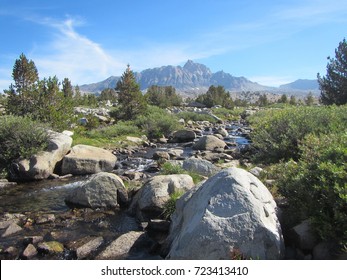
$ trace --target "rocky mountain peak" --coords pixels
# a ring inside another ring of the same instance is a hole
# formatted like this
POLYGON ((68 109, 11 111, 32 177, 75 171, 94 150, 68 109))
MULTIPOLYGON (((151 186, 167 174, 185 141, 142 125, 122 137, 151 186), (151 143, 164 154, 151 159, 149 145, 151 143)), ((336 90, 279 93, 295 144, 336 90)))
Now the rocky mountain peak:
POLYGON ((193 74, 198 73, 204 75, 212 75, 212 73, 210 69, 204 65, 199 63, 195 63, 191 60, 188 60, 183 67, 184 70, 189 72, 193 74))
MULTIPOLYGON (((214 73, 206 66, 204 64, 196 63, 189 59, 183 66, 164 66, 156 68, 147 69, 137 73, 135 73, 136 81, 141 85, 141 90, 145 90, 153 85, 166 86, 171 86, 175 87, 177 91, 192 94, 206 92, 209 86, 214 85, 220 85, 224 86, 226 90, 236 91, 255 90, 265 90, 267 87, 254 83, 243 77, 236 77, 222 71, 214 73)), ((87 85, 83 85, 79 88, 84 92, 91 92, 96 93, 101 91, 106 88, 114 88, 120 77, 111 77, 103 81, 98 83, 87 85)))

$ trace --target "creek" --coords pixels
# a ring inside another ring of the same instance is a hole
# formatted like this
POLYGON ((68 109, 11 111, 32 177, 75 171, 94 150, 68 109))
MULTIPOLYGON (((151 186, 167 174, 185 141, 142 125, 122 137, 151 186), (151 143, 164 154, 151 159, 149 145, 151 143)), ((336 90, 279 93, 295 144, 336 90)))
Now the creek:
MULTIPOLYGON (((33 182, 20 183, 16 186, 0 189, 0 217, 13 214, 21 214, 25 216, 24 220, 20 224, 23 228, 22 232, 12 237, 0 240, 0 253, 2 248, 7 248, 11 246, 17 247, 23 247, 23 239, 27 236, 43 236, 45 240, 56 240, 63 243, 65 247, 73 241, 77 241, 90 236, 102 236, 104 239, 104 244, 108 244, 121 234, 134 230, 136 231, 141 230, 141 225, 137 223, 134 217, 129 216, 126 212, 120 209, 106 210, 77 209, 72 210, 65 203, 65 199, 69 194, 73 190, 84 183, 91 176, 74 176, 69 178, 37 181, 33 182), (38 221, 43 217, 53 214, 55 218, 51 221, 39 223, 38 221), (32 225, 27 223, 32 220, 36 221, 32 225)), ((117 155, 119 161, 118 172, 126 171, 143 172, 156 162, 152 158, 153 154, 156 150, 183 149, 182 158, 188 158, 193 152, 191 146, 169 143, 167 144, 159 144, 155 147, 140 148, 136 152, 124 155, 117 155)), ((244 129, 238 125, 230 124, 225 127, 229 134, 225 139, 226 143, 237 145, 237 149, 241 149, 250 144, 244 129)), ((57 258, 64 259, 75 258, 74 250, 70 249, 65 249, 62 255, 52 257, 48 255, 39 255, 35 258, 42 259, 57 258)), ((128 258, 136 259, 153 258, 153 256, 143 251, 135 251, 128 258)), ((213 130, 202 133, 207 134, 213 133, 213 130)), ((144 172, 149 176, 156 174, 144 172)), ((0 259, 8 257, 0 256, 0 259)), ((1 235, 5 230, 1 230, 1 235)))

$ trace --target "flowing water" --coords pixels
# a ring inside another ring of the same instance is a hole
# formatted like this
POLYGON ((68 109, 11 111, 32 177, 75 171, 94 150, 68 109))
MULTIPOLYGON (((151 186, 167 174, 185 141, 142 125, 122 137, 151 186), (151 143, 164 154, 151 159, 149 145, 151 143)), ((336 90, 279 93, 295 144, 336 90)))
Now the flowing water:
MULTIPOLYGON (((2 248, 7 248, 10 246, 21 247, 25 236, 33 236, 35 235, 44 236, 46 240, 57 240, 65 245, 77 240, 92 236, 103 236, 105 246, 121 234, 134 230, 141 230, 140 226, 137 222, 134 217, 130 217, 126 212, 120 209, 115 209, 111 211, 93 210, 84 209, 76 211, 69 208, 65 203, 65 199, 73 190, 86 182, 90 176, 75 176, 70 178, 38 181, 22 183, 16 186, 0 189, 0 217, 5 215, 5 213, 23 213, 28 217, 40 217, 53 213, 55 216, 55 222, 40 225, 36 224, 26 229, 23 223, 24 229, 21 233, 21 237, 16 235, 0 240, 0 253, 2 248)), ((194 152, 191 147, 184 147, 178 144, 162 144, 155 148, 147 148, 131 155, 118 156, 121 171, 122 170, 143 172, 149 166, 154 163, 152 158, 153 154, 156 150, 179 149, 183 150, 183 158, 189 157, 194 152)), ((230 143, 236 145, 239 150, 245 147, 251 143, 239 125, 230 125, 226 127, 229 135, 226 139, 226 143, 230 143)), ((141 249, 132 253, 128 258, 139 259, 154 258, 149 253, 141 249)), ((66 250, 59 258, 66 259, 76 257, 71 255, 72 250, 66 250)), ((51 257, 43 255, 36 257, 46 259, 51 257)), ((212 134, 213 130, 204 132, 204 134, 212 134)), ((5 231, 1 228, 1 234, 5 231)), ((0 259, 5 255, 0 255, 0 259)))
POLYGON ((8 212, 11 213, 36 212, 59 212, 66 211, 68 208, 64 201, 65 197, 75 188, 83 184, 87 179, 87 177, 74 177, 69 179, 59 180, 46 180, 23 183, 16 186, 2 189, 0 189, 0 213, 8 212))
MULTIPOLYGON (((6 212, 14 213, 33 212, 39 211, 42 212, 62 212, 69 209, 64 201, 68 194, 75 188, 83 184, 88 178, 88 176, 76 176, 68 179, 47 180, 23 183, 13 187, 0 189, 0 214, 6 212)), ((148 148, 144 151, 124 158, 119 158, 122 168, 131 171, 144 171, 147 167, 153 163, 152 156, 156 148, 148 148)), ((244 131, 239 124, 230 124, 226 126, 229 136, 225 139, 227 143, 235 143, 240 150, 250 144, 248 137, 244 135, 244 131)), ((189 157, 193 151, 191 147, 187 147, 183 148, 177 144, 161 144, 158 148, 163 149, 181 148, 184 152, 182 157, 189 157)), ((212 130, 203 134, 213 134, 212 130)))

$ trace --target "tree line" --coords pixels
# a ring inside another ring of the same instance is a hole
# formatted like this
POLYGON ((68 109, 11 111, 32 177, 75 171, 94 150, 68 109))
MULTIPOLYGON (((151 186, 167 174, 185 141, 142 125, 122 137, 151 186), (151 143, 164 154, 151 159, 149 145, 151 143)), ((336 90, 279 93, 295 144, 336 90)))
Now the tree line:
MULTIPOLYGON (((140 86, 136 81, 135 76, 129 65, 114 89, 107 89, 103 91, 98 99, 93 95, 81 94, 78 86, 73 87, 69 79, 65 78, 60 82, 56 76, 40 79, 37 68, 32 60, 28 60, 22 53, 14 63, 12 75, 14 81, 5 92, 6 97, 6 110, 8 114, 23 116, 29 116, 33 119, 52 124, 53 128, 61 129, 69 127, 74 121, 73 114, 73 107, 80 105, 96 106, 98 101, 108 99, 114 101, 117 105, 114 115, 117 120, 131 120, 146 112, 148 104, 164 108, 171 106, 181 106, 183 99, 172 86, 163 87, 156 85, 151 86, 144 95, 141 91, 140 86)), ((347 103, 347 41, 343 39, 336 50, 334 58, 328 57, 327 72, 326 76, 317 75, 318 80, 321 91, 320 101, 327 105, 334 104, 341 105, 347 103)), ((211 85, 205 94, 199 96, 194 100, 208 107, 219 105, 232 110, 233 106, 245 105, 244 101, 232 99, 229 92, 222 86, 211 85)), ((288 101, 287 95, 282 95, 278 101, 280 103, 298 104, 296 98, 292 95, 288 101)), ((260 106, 266 106, 270 103, 265 94, 261 94, 256 104, 260 106)), ((306 105, 312 105, 314 98, 310 93, 305 100, 306 105)))

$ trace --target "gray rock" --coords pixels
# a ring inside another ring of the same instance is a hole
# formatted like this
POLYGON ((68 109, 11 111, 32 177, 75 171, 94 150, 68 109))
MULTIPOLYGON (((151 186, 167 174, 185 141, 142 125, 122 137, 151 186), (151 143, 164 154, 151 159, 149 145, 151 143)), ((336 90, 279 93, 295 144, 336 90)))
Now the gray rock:
POLYGON ((77 145, 72 148, 70 153, 64 157, 62 164, 62 173, 65 174, 83 175, 88 174, 92 174, 100 172, 108 172, 112 171, 116 163, 117 159, 110 151, 103 149, 91 146, 85 145, 77 145))
POLYGON ((183 169, 187 170, 188 171, 192 171, 201 175, 206 176, 211 176, 217 173, 220 169, 207 160, 194 158, 190 158, 183 161, 183 169))
POLYGON ((71 137, 61 133, 51 132, 50 136, 50 140, 46 151, 40 153, 36 155, 34 155, 29 159, 24 159, 12 165, 12 168, 14 172, 16 179, 24 180, 28 180, 47 179, 50 175, 54 173, 54 170, 58 162, 62 160, 64 156, 68 153, 71 147, 72 141, 71 137))
POLYGON ((207 135, 202 137, 194 144, 193 149, 198 150, 205 150, 214 151, 218 150, 219 151, 223 151, 226 145, 227 144, 223 141, 212 135, 207 135))
POLYGON ((15 223, 11 223, 7 228, 5 232, 2 235, 3 238, 6 237, 13 235, 23 230, 22 227, 21 227, 15 223))
POLYGON ((35 246, 31 244, 28 244, 23 253, 23 256, 28 259, 30 259, 37 255, 37 250, 35 246))
POLYGON ((312 229, 311 222, 308 220, 306 220, 301 223, 293 228, 292 230, 292 234, 294 241, 295 246, 300 249, 303 250, 312 250, 318 243, 318 239, 316 235, 314 233, 312 229))
POLYGON ((127 136, 126 139, 128 141, 136 144, 139 145, 143 144, 144 140, 138 137, 127 136))
POLYGON ((5 188, 13 187, 17 185, 17 183, 15 182, 9 182, 9 181, 5 179, 1 179, 0 182, 0 189, 5 188))
POLYGON ((177 175, 160 175, 152 177, 139 191, 135 196, 131 208, 135 210, 139 219, 144 220, 156 218, 163 212, 165 203, 170 199, 170 195, 179 190, 186 191, 190 189, 195 185, 190 175, 183 174, 179 174, 177 175))
POLYGON ((13 257, 17 257, 19 255, 19 251, 18 248, 14 247, 15 246, 11 246, 7 248, 5 248, 7 249, 3 251, 13 257))
POLYGON ((156 160, 158 160, 163 159, 168 160, 170 159, 170 155, 167 152, 163 151, 155 151, 153 155, 153 159, 156 160))
MULTIPOLYGON (((72 191, 70 195, 66 199, 66 203, 76 205, 92 208, 107 207, 116 207, 119 205, 118 196, 121 191, 124 197, 126 197, 126 192, 124 184, 121 178, 114 174, 105 172, 101 172, 94 175, 83 185, 78 187, 72 191)), ((125 203, 128 201, 121 201, 125 203)))
POLYGON ((284 246, 281 228, 276 215, 276 204, 267 188, 254 176, 243 169, 235 168, 230 168, 222 171, 209 179, 200 186, 196 187, 181 197, 176 203, 176 210, 172 216, 172 226, 165 246, 170 249, 166 259, 230 259, 236 252, 245 258, 260 259, 281 259, 284 255, 284 246))
POLYGON ((167 151, 170 156, 170 158, 174 158, 172 159, 182 157, 184 153, 184 150, 182 149, 171 149, 167 151))
POLYGON ((79 259, 83 259, 89 256, 94 252, 102 245, 104 241, 103 237, 96 237, 85 244, 76 249, 77 258, 79 259))
POLYGON ((146 234, 143 232, 131 231, 127 233, 120 236, 112 242, 111 243, 108 247, 97 256, 96 259, 103 260, 118 259, 122 259, 126 258, 129 253, 129 252, 134 245, 136 241, 137 241, 146 234))
POLYGON ((264 170, 260 167, 257 167, 257 166, 249 170, 250 173, 259 178, 259 177, 264 170))
POLYGON ((226 129, 221 127, 219 127, 216 132, 217 133, 223 136, 223 137, 227 137, 229 135, 226 129))
POLYGON ((40 224, 51 223, 55 221, 55 215, 53 214, 43 214, 39 216, 36 220, 36 224, 40 224))
POLYGON ((332 242, 319 242, 313 249, 313 259, 318 260, 330 260, 332 259, 332 255, 331 253, 334 248, 337 245, 332 242))
POLYGON ((168 232, 170 228, 170 221, 166 220, 156 219, 151 219, 148 224, 147 229, 146 227, 147 232, 149 230, 163 232, 168 232))
POLYGON ((172 142, 177 143, 181 143, 194 141, 194 140, 196 137, 196 135, 194 131, 189 129, 185 129, 183 130, 179 130, 173 133, 173 137, 171 141, 172 142))

